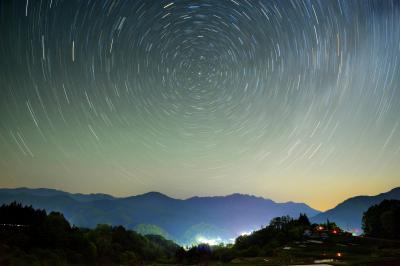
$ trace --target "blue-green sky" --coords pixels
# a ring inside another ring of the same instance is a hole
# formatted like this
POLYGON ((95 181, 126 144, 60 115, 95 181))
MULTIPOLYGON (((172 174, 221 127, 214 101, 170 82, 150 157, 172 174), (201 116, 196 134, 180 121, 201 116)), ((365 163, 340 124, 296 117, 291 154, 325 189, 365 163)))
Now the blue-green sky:
POLYGON ((348 197, 360 194, 375 194, 399 185, 400 161, 400 7, 398 1, 278 1, 254 0, 154 1, 143 0, 59 1, 12 1, 0 0, 0 187, 52 187, 74 192, 101 192, 121 196, 156 190, 178 198, 200 195, 223 195, 235 192, 259 195, 279 201, 301 201, 319 209, 328 209, 348 197))

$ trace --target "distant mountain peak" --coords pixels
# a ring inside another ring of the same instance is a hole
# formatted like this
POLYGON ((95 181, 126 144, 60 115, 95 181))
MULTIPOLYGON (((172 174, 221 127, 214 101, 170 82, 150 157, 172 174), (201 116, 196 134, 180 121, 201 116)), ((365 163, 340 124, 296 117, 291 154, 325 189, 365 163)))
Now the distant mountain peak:
POLYGON ((226 198, 235 199, 257 199, 269 201, 273 201, 272 200, 259 196, 252 195, 250 194, 237 193, 234 193, 230 194, 222 196, 194 196, 187 199, 187 200, 196 199, 222 199, 226 198))
POLYGON ((233 194, 229 194, 225 196, 220 196, 223 198, 237 198, 241 199, 246 198, 255 198, 255 196, 247 194, 237 193, 231 193, 233 194))
POLYGON ((258 197, 254 195, 239 193, 233 193, 226 196, 227 197, 233 197, 248 198, 261 198, 263 197, 258 197))
POLYGON ((162 193, 155 191, 151 191, 149 192, 148 192, 134 196, 132 197, 146 197, 159 198, 163 198, 174 199, 162 193))
POLYGON ((283 202, 283 204, 298 205, 307 205, 305 203, 290 201, 286 201, 288 202, 283 202))

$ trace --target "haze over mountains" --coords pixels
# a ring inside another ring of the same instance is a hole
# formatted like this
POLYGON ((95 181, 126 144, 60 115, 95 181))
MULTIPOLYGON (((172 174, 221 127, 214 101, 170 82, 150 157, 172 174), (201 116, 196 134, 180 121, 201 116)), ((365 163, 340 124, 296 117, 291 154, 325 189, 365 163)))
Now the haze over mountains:
POLYGON ((150 192, 145 194, 123 198, 117 198, 103 194, 73 194, 62 191, 50 189, 38 189, 18 188, 16 189, 0 189, 0 203, 8 203, 15 200, 24 204, 31 204, 36 208, 42 208, 49 211, 54 210, 62 212, 71 223, 83 227, 94 227, 98 224, 103 223, 115 225, 122 225, 128 228, 137 230, 142 233, 157 233, 183 244, 187 244, 206 239, 227 241, 236 237, 242 233, 258 229, 268 223, 270 219, 277 216, 288 215, 296 217, 301 213, 306 213, 309 217, 319 213, 305 204, 292 202, 278 203, 268 199, 248 195, 236 194, 214 197, 194 197, 184 200, 172 198, 157 192, 150 192))
POLYGON ((286 215, 296 217, 301 213, 307 214, 313 222, 324 222, 328 219, 347 229, 361 228, 361 215, 370 206, 378 203, 385 199, 400 199, 400 187, 376 196, 361 196, 348 199, 334 208, 322 213, 303 203, 288 202, 284 203, 279 203, 261 197, 239 194, 211 197, 193 197, 185 200, 172 198, 157 192, 151 192, 140 195, 122 198, 118 198, 104 194, 75 194, 53 189, 39 189, 18 188, 14 189, 0 189, 0 204, 16 201, 49 211, 61 211, 72 224, 82 227, 94 227, 98 224, 105 223, 115 225, 121 225, 144 234, 155 233, 176 241, 181 244, 189 244, 201 241, 228 241, 245 232, 250 232, 268 224, 271 218, 286 215))

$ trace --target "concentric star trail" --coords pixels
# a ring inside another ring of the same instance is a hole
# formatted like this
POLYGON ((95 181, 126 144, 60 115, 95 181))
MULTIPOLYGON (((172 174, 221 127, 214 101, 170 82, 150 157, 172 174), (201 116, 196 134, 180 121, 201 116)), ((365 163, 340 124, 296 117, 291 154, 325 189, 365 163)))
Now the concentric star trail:
POLYGON ((315 207, 324 209, 341 199, 359 193, 374 193, 399 184, 400 162, 400 58, 400 1, 282 1, 253 0, 155 1, 142 0, 60 1, 3 1, 0 5, 0 186, 54 187, 76 192, 103 192, 119 195, 133 194, 155 190, 177 197, 196 195, 216 195, 238 192, 260 195, 279 200, 305 201, 315 207))

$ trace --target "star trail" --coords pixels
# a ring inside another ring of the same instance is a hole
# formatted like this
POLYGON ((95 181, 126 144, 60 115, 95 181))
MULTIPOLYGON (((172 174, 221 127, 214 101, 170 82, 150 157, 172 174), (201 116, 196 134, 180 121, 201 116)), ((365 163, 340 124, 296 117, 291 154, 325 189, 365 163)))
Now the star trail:
POLYGON ((196 195, 221 195, 236 192, 254 194, 282 201, 293 200, 306 202, 317 208, 324 209, 334 206, 340 199, 360 193, 376 193, 399 185, 400 161, 400 1, 354 1, 178 0, 174 1, 124 0, 77 1, 39 0, 14 1, 1 0, 0 9, 0 185, 8 187, 22 186, 58 188, 74 192, 103 192, 122 196, 156 190, 178 198, 196 195))

